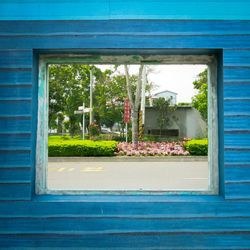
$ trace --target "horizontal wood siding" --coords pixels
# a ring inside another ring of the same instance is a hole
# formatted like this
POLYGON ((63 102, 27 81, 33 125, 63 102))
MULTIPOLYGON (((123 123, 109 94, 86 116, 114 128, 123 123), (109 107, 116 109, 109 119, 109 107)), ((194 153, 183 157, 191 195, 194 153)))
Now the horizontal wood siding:
POLYGON ((19 0, 2 0, 0 3, 0 9, 2 9, 1 18, 3 20, 78 20, 76 19, 85 20, 91 20, 130 19, 199 19, 241 20, 249 19, 249 11, 250 5, 248 0, 241 0, 237 1, 229 0, 208 0, 204 2, 204 0, 175 1, 169 0, 136 0, 138 1, 130 0, 125 1, 119 0, 92 0, 78 1, 80 0, 67 1, 49 0, 51 1, 43 0, 36 1, 36 0, 23 1, 19 0))
MULTIPOLYGON (((250 243, 250 123, 250 21, 200 20, 158 20, 54 21, 22 21, 0 21, 0 201, 0 249, 23 247, 25 249, 42 248, 95 249, 249 249, 250 243), (76 53, 84 49, 101 49, 131 49, 157 49, 163 53, 169 53, 160 49, 200 49, 223 50, 223 76, 224 82, 220 83, 219 96, 224 102, 224 107, 220 106, 221 111, 219 125, 224 124, 224 134, 220 138, 224 156, 220 158, 221 186, 226 189, 217 196, 94 196, 33 196, 35 163, 33 158, 35 154, 37 83, 34 75, 36 71, 33 52, 51 52, 55 49, 68 50, 76 53)), ((97 6, 96 1, 85 1, 86 6, 94 5, 88 15, 96 19, 96 8, 101 11, 99 17, 108 15, 113 17, 128 16, 144 16, 139 7, 139 1, 109 1, 109 9, 105 0, 97 6)), ((223 9, 224 16, 240 16, 237 11, 241 8, 241 18, 247 13, 247 1, 241 1, 233 7, 233 1, 227 1, 229 9, 225 12, 225 1, 220 0, 215 3, 217 11, 214 16, 223 9)), ((151 9, 157 11, 159 19, 164 11, 177 17, 178 12, 173 12, 174 1, 168 1, 159 8, 156 2, 144 1, 145 13, 151 9)), ((45 1, 38 7, 44 17, 55 19, 53 6, 58 6, 56 1, 45 1)), ((191 10, 205 5, 207 13, 212 13, 211 1, 192 1, 188 3, 181 2, 191 10)), ((25 19, 26 11, 33 7, 33 18, 38 17, 34 1, 28 1, 23 13, 18 12, 18 8, 9 13, 25 19)), ((58 19, 64 17, 63 13, 72 9, 63 8, 68 5, 64 0, 58 11, 58 19)), ((201 13, 192 11, 192 15, 198 17, 201 13)), ((178 8, 180 17, 185 8, 178 8)), ((69 4, 77 6, 75 1, 69 4)), ((4 11, 11 5, 6 5, 4 11)))
POLYGON ((226 151, 225 156, 225 194, 228 199, 250 199, 250 173, 249 169, 250 159, 250 128, 249 124, 250 112, 250 52, 249 48, 243 50, 225 50, 223 54, 224 64, 224 79, 225 119, 224 118, 225 126, 225 143, 224 147, 226 151))

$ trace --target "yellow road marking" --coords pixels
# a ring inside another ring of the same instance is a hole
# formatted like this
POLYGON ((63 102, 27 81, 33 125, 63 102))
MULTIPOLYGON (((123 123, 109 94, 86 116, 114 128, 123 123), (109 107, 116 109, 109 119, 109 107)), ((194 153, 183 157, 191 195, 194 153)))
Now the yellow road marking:
POLYGON ((57 173, 58 172, 61 172, 66 168, 62 168, 58 169, 57 173))
POLYGON ((104 170, 104 168, 102 167, 88 167, 84 168, 80 171, 85 172, 99 172, 104 170))
POLYGON ((50 172, 54 172, 57 171, 57 168, 48 168, 49 173, 50 172))
POLYGON ((69 168, 68 171, 70 172, 75 170, 75 168, 69 168))

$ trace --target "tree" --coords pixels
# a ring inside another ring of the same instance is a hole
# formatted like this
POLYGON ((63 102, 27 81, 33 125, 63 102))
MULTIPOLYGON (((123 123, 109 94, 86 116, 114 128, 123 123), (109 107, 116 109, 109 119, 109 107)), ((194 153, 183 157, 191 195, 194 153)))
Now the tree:
POLYGON ((66 65, 59 64, 55 65, 50 65, 49 70, 49 95, 50 99, 49 106, 49 122, 50 128, 56 118, 59 122, 57 129, 59 131, 62 129, 60 128, 62 121, 62 115, 68 117, 69 121, 68 128, 71 135, 72 136, 80 130, 79 124, 81 121, 81 117, 74 114, 74 111, 78 109, 78 106, 81 106, 83 102, 89 103, 89 78, 90 66, 86 65, 66 65))
POLYGON ((139 70, 138 77, 135 94, 135 97, 133 97, 132 86, 130 79, 128 67, 127 65, 124 65, 126 80, 128 96, 130 104, 132 121, 132 143, 134 144, 138 144, 138 114, 140 101, 141 95, 142 81, 142 77, 143 69, 144 65, 140 65, 139 70))
POLYGON ((126 80, 124 75, 114 75, 114 71, 106 70, 103 73, 103 77, 99 79, 100 80, 96 83, 95 92, 95 118, 99 119, 99 123, 108 127, 112 130, 115 123, 117 123, 123 127, 123 108, 124 98, 127 97, 126 90, 126 80))
MULTIPOLYGON (((166 100, 164 99, 166 98, 160 97, 162 98, 158 98, 153 101, 153 107, 155 107, 158 113, 157 121, 160 127, 160 135, 162 135, 162 129, 170 124, 170 116, 172 112, 176 110, 176 106, 170 106, 172 98, 172 97, 166 100)), ((174 118, 173 116, 172 118, 174 118)))
POLYGON ((193 82, 194 88, 198 90, 198 94, 193 97, 192 100, 192 106, 198 110, 203 120, 207 122, 208 107, 207 102, 207 94, 208 90, 207 81, 207 69, 206 69, 198 75, 198 79, 197 80, 193 82))

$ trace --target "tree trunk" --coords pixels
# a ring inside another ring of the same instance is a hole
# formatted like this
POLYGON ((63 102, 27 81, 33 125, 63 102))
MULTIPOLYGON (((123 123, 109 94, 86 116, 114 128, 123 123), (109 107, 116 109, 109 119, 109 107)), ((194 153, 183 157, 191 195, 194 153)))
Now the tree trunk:
POLYGON ((133 100, 132 91, 131 85, 130 78, 127 65, 124 65, 126 77, 127 88, 130 105, 131 110, 132 122, 132 143, 134 144, 138 144, 138 113, 141 95, 142 81, 142 79, 143 65, 140 65, 138 79, 136 90, 135 100, 133 100))
POLYGON ((132 118, 132 143, 134 144, 138 144, 138 107, 137 109, 135 108, 132 112, 132 116, 131 114, 132 118))

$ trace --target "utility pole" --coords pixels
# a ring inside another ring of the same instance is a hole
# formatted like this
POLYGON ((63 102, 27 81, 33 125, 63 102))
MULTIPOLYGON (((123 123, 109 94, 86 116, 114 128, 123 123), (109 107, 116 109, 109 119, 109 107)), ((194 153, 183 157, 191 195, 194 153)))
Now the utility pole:
POLYGON ((83 119, 82 123, 83 121, 82 130, 83 128, 82 135, 84 141, 85 139, 85 113, 90 112, 91 112, 91 109, 89 108, 85 108, 85 104, 83 101, 83 105, 78 107, 78 110, 74 111, 74 114, 81 114, 83 115, 83 119))
POLYGON ((84 141, 85 139, 85 114, 84 110, 85 108, 85 104, 83 101, 83 107, 82 105, 83 109, 83 113, 82 128, 82 137, 84 141))
POLYGON ((139 116, 139 139, 142 140, 144 132, 145 116, 145 97, 146 81, 146 67, 144 64, 142 75, 142 81, 141 98, 141 106, 139 116))
POLYGON ((145 122, 145 99, 146 83, 147 79, 146 78, 146 65, 144 65, 142 76, 142 86, 141 99, 141 103, 142 119, 142 123, 144 126, 145 122))
POLYGON ((92 123, 93 121, 93 71, 91 68, 90 73, 90 121, 88 122, 92 123))

